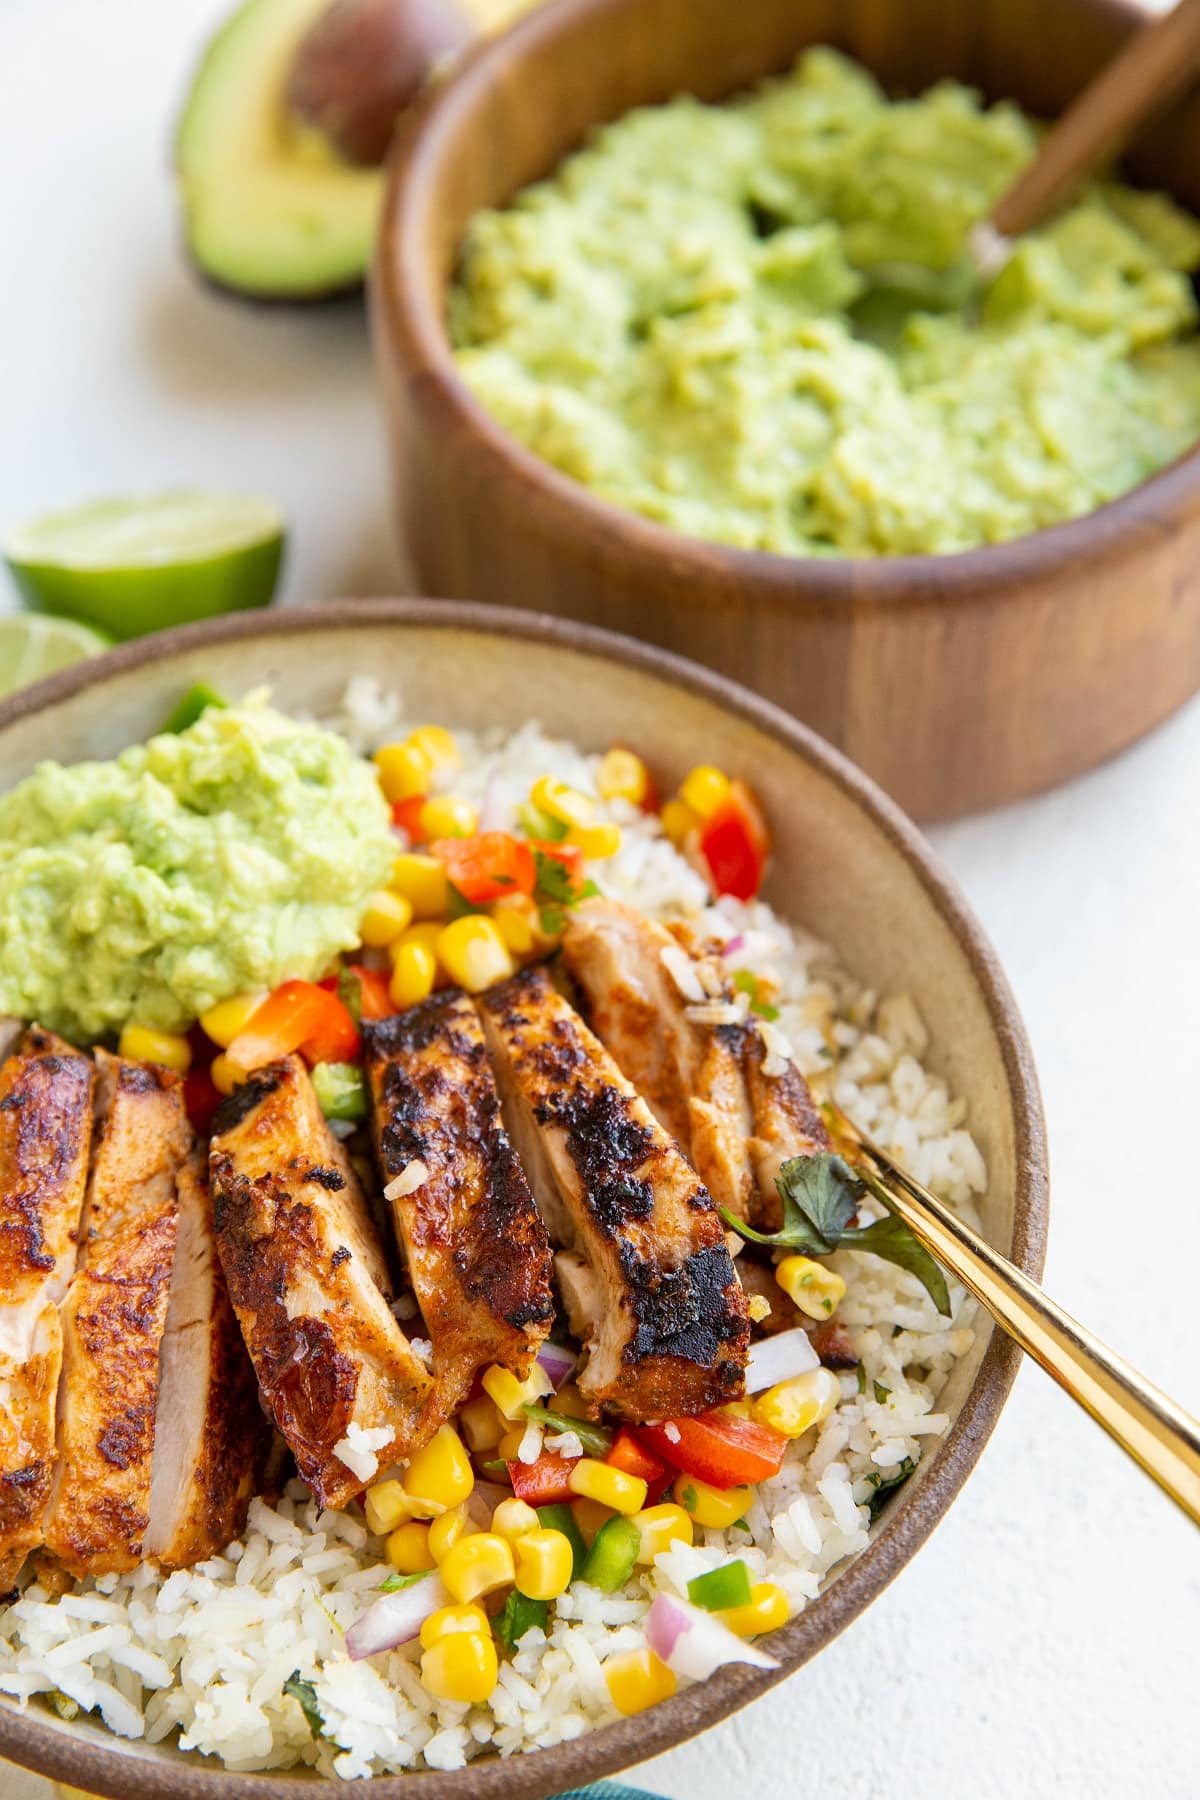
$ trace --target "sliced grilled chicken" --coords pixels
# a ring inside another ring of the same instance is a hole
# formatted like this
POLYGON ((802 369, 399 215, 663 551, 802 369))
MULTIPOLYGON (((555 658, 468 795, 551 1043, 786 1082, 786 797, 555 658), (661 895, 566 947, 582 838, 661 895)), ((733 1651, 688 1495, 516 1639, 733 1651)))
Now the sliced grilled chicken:
POLYGON ((166 1569, 187 1567, 223 1550, 241 1532, 271 1445, 272 1431, 259 1403, 257 1381, 229 1298, 214 1242, 210 1203, 203 1159, 194 1155, 179 1174, 177 1239, 160 1363, 159 1399, 144 1555, 166 1569))
POLYGON ((389 1309, 390 1281, 357 1178, 326 1123, 300 1060, 290 1057, 259 1070, 218 1110, 209 1158, 216 1243, 232 1302, 266 1403, 296 1458, 298 1470, 322 1505, 341 1506, 361 1491, 380 1464, 407 1457, 428 1432, 423 1422, 433 1383, 389 1309))
POLYGON ((448 1416, 467 1398, 478 1371, 495 1362, 524 1377, 553 1320, 550 1241, 502 1121, 495 1081, 487 1058, 481 1021, 471 998, 454 989, 388 1020, 363 1027, 376 1148, 385 1185, 420 1180, 391 1200, 395 1227, 432 1348, 438 1414, 448 1416))
POLYGON ((176 1244, 176 1182, 192 1143, 179 1077, 165 1069, 96 1052, 98 1136, 83 1214, 78 1265, 62 1306, 63 1362, 58 1411, 59 1464, 45 1530, 45 1545, 76 1577, 132 1569, 140 1561, 147 1524, 159 1381, 159 1357, 176 1244))
POLYGON ((40 1544, 54 1476, 56 1402, 62 1358, 62 1333, 58 1309, 75 1265, 77 1232, 85 1193, 91 1140, 94 1073, 91 1062, 51 1034, 34 1027, 0 1069, 0 1594, 10 1590, 29 1551, 40 1544))
POLYGON ((775 1230, 782 1217, 775 1180, 782 1162, 790 1156, 829 1147, 824 1126, 802 1076, 790 1061, 778 1074, 765 1075, 763 1065, 769 1058, 757 1020, 734 1015, 732 988, 717 960, 697 952, 686 931, 673 932, 619 902, 598 896, 571 910, 563 945, 565 960, 584 997, 585 1009, 601 1040, 688 1156, 716 1202, 762 1230, 775 1230), (731 1015, 723 1022, 712 1017, 724 1006, 731 1015))
POLYGON ((578 1389, 589 1405, 642 1421, 702 1411, 742 1393, 749 1332, 745 1302, 711 1197, 672 1141, 600 1044, 541 969, 533 969, 482 995, 481 1010, 510 1129, 555 1242, 563 1247, 555 1263, 572 1326, 589 1351, 578 1389))

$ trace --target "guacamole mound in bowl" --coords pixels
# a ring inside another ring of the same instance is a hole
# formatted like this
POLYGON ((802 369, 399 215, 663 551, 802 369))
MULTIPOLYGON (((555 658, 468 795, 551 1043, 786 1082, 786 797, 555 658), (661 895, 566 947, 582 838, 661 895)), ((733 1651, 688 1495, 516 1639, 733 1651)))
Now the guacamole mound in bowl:
POLYGON ((1166 197, 1101 182, 1025 241, 985 293, 963 286, 966 235, 1034 153, 1038 128, 1011 102, 985 108, 970 90, 947 80, 915 100, 890 101, 868 72, 828 48, 802 55, 792 72, 731 103, 707 106, 687 97, 627 114, 507 208, 477 214, 467 233, 449 317, 460 372, 481 404, 525 446, 605 499, 696 538, 795 556, 876 556, 953 552, 1020 536, 1089 511, 1126 492, 1200 440, 1200 343, 1190 270, 1200 264, 1200 225, 1166 197), (871 273, 895 262, 923 265, 946 293, 938 308, 865 323, 871 273))
POLYGON ((390 873, 397 846, 375 772, 334 732, 281 715, 260 694, 229 708, 210 707, 187 731, 162 733, 114 758, 66 767, 47 761, 0 799, 0 1012, 38 1021, 79 1044, 118 1032, 130 1020, 165 1032, 183 1030, 205 1009, 233 993, 273 988, 286 978, 318 979, 340 951, 357 944, 364 902, 390 873))

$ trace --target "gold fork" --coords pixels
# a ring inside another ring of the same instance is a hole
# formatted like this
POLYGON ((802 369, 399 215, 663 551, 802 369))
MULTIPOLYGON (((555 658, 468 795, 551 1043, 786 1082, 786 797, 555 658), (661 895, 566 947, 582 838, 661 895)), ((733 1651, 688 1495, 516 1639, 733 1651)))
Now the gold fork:
POLYGON ((1040 1287, 979 1236, 890 1157, 832 1103, 826 1104, 837 1134, 843 1140, 871 1192, 906 1225, 929 1252, 977 1298, 1006 1333, 1045 1369, 1192 1519, 1200 1525, 1200 1423, 1051 1300, 1040 1287))

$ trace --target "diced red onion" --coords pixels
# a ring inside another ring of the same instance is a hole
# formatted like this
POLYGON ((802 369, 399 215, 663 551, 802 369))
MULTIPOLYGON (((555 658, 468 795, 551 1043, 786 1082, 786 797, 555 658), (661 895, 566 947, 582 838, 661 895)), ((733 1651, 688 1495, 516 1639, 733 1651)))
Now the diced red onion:
POLYGON ((578 1360, 576 1353, 560 1345, 548 1341, 543 1343, 538 1352, 536 1360, 548 1376, 556 1390, 563 1385, 573 1372, 578 1360))
POLYGON ((351 1660, 360 1660, 409 1642, 417 1636, 425 1620, 442 1607, 451 1604, 451 1597, 435 1570, 429 1576, 395 1592, 382 1594, 348 1629, 345 1640, 347 1653, 351 1660))
POLYGON ((745 945, 745 933, 739 933, 726 941, 721 950, 722 958, 727 958, 737 953, 745 945))
POLYGON ((779 1667, 778 1660, 738 1637, 713 1614, 660 1592, 654 1599, 645 1620, 645 1636, 650 1647, 676 1674, 695 1680, 705 1680, 719 1668, 731 1663, 745 1663, 757 1668, 772 1669, 779 1667))
POLYGON ((798 1327, 757 1341, 750 1348, 746 1371, 746 1391, 751 1394, 760 1392, 781 1382, 820 1367, 819 1358, 807 1333, 798 1327))

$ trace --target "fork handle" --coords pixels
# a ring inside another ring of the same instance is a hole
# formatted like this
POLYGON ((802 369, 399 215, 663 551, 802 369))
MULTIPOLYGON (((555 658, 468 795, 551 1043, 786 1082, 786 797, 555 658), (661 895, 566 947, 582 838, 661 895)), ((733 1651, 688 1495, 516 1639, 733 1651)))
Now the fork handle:
POLYGON ((871 1190, 902 1219, 933 1256, 974 1294, 1003 1329, 1060 1384, 1196 1523, 1200 1525, 1200 1423, 1064 1311, 1033 1282, 860 1134, 852 1132, 880 1186, 871 1190))
POLYGON ((1067 187, 1094 164, 1101 154, 1117 147, 1156 108, 1164 105, 1190 83, 1200 62, 1200 0, 1179 0, 1170 12, 1139 27, 1112 61, 1090 83, 1048 134, 1033 162, 1001 198, 990 215, 990 224, 1005 238, 1017 237, 1042 220, 1067 187))

